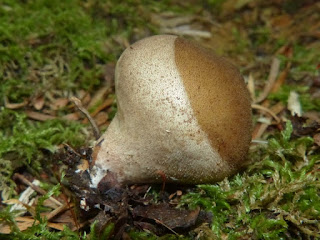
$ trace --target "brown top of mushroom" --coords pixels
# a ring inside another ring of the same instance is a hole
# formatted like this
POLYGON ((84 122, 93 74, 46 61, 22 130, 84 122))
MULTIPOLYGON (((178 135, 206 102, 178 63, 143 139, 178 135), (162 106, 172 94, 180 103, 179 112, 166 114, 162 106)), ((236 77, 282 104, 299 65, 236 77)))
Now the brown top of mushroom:
POLYGON ((213 147, 218 151, 222 158, 229 162, 230 165, 236 167, 243 164, 243 160, 246 158, 248 146, 251 140, 251 121, 251 117, 250 97, 244 81, 237 68, 223 58, 215 55, 203 48, 182 38, 177 37, 175 41, 175 61, 182 78, 194 112, 202 129, 207 133, 213 147))

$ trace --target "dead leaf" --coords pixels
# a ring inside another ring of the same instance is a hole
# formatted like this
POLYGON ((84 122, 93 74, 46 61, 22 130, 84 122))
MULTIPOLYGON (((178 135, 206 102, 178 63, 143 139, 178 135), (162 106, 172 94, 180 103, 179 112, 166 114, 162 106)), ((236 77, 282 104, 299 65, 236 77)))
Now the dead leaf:
POLYGON ((43 108, 45 102, 45 98, 43 96, 39 96, 41 97, 36 98, 33 104, 34 108, 39 111, 40 110, 43 108))
POLYGON ((75 112, 77 113, 71 113, 63 116, 63 119, 71 120, 72 121, 76 121, 80 119, 80 115, 79 112, 75 112))
POLYGON ((31 111, 28 110, 24 112, 26 113, 26 114, 29 118, 40 121, 44 121, 54 119, 56 119, 56 117, 51 115, 45 114, 39 112, 31 111))
POLYGON ((177 228, 187 228, 195 225, 199 214, 200 210, 199 208, 195 210, 186 210, 174 208, 171 207, 167 204, 161 204, 157 205, 139 206, 134 208, 133 213, 134 217, 141 217, 154 220, 162 225, 172 229, 177 228))
POLYGON ((307 118, 304 117, 294 116, 289 120, 291 120, 293 127, 293 135, 297 137, 306 136, 310 136, 318 134, 320 134, 316 132, 320 131, 320 123, 313 121, 311 123, 307 123, 307 118))
POLYGON ((99 102, 103 102, 105 98, 106 99, 107 98, 107 94, 110 92, 110 88, 106 86, 104 86, 100 88, 94 95, 91 99, 91 100, 88 106, 87 105, 87 109, 91 110, 90 109, 97 106, 99 102))
POLYGON ((320 133, 318 133, 314 135, 313 138, 315 143, 319 146, 320 146, 320 133))
MULTIPOLYGON (((30 227, 34 224, 34 218, 33 221, 28 221, 16 222, 16 224, 20 231, 23 231, 30 227)), ((10 226, 8 225, 0 225, 0 233, 3 234, 10 234, 11 232, 10 226)))
POLYGON ((95 123, 96 122, 98 126, 100 126, 104 124, 108 121, 108 114, 104 112, 100 112, 96 115, 95 119, 95 123))
POLYGON ((292 24, 292 19, 290 15, 286 14, 278 16, 277 16, 271 19, 271 24, 273 27, 274 28, 283 28, 287 27, 292 24))
POLYGON ((57 110, 64 107, 69 103, 69 99, 67 98, 59 98, 55 100, 50 106, 52 110, 57 110))
MULTIPOLYGON (((106 108, 111 106, 113 104, 114 100, 115 99, 109 98, 105 100, 101 105, 97 106, 97 107, 90 115, 93 117, 95 117, 98 113, 106 108)), ((83 123, 87 124, 85 123, 88 123, 88 119, 84 119, 83 122, 83 123)))
POLYGON ((56 223, 68 223, 74 225, 74 219, 71 211, 73 210, 68 210, 52 218, 52 221, 56 223))
POLYGON ((104 72, 104 78, 106 83, 106 87, 110 88, 114 87, 114 83, 115 67, 115 63, 111 62, 112 63, 108 63, 105 65, 104 72))
POLYGON ((10 103, 7 97, 4 97, 4 102, 5 108, 12 109, 18 109, 23 107, 27 105, 29 103, 25 100, 21 103, 10 103))

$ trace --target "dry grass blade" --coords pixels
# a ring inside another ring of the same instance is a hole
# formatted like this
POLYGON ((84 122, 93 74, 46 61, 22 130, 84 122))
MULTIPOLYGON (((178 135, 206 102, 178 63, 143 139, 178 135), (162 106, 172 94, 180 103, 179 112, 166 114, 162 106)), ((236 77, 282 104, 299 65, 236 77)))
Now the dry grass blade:
POLYGON ((269 114, 275 119, 277 123, 280 123, 280 121, 279 117, 277 117, 276 113, 275 113, 271 110, 268 108, 261 105, 255 104, 253 104, 251 105, 253 109, 261 110, 269 114))
POLYGON ((31 119, 39 121, 44 121, 49 120, 56 119, 56 117, 51 115, 41 113, 33 111, 27 111, 29 110, 25 111, 26 115, 31 119))
POLYGON ((21 103, 10 103, 7 97, 4 97, 4 104, 5 108, 12 109, 18 109, 23 107, 27 105, 29 103, 25 100, 21 103))
MULTIPOLYGON (((264 123, 260 123, 262 124, 257 124, 254 129, 252 136, 252 139, 256 140, 257 139, 261 138, 261 137, 266 130, 270 124, 264 123)), ((275 115, 279 114, 285 107, 281 102, 278 103, 269 109, 275 115)), ((270 120, 271 122, 271 118, 267 118, 270 120)))
POLYGON ((89 113, 83 106, 81 102, 78 98, 74 97, 71 97, 70 99, 82 113, 86 116, 93 128, 95 138, 98 139, 99 139, 100 135, 100 131, 97 125, 89 113))
MULTIPOLYGON (((104 109, 111 106, 113 104, 114 100, 110 98, 108 99, 106 99, 102 104, 97 107, 95 111, 91 113, 91 116, 94 117, 100 112, 104 109)), ((88 119, 84 119, 83 123, 87 123, 88 121, 88 119)))
POLYGON ((267 82, 263 91, 256 100, 255 103, 258 103, 266 99, 266 98, 269 94, 273 87, 275 83, 279 72, 280 66, 280 60, 277 58, 273 58, 269 75, 267 82))

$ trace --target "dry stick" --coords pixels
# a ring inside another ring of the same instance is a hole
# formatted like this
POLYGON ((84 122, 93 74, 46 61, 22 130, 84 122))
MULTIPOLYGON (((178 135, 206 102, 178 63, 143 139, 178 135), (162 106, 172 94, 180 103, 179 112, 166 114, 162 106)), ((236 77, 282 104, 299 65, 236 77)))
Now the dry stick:
MULTIPOLYGON (((39 193, 43 195, 45 195, 47 192, 39 187, 35 185, 26 179, 23 175, 16 173, 13 175, 15 176, 13 177, 18 179, 23 183, 29 186, 34 190, 39 193)), ((54 198, 53 197, 49 197, 49 198, 51 201, 59 206, 62 206, 63 204, 54 198)))
POLYGON ((25 112, 28 117, 29 118, 30 118, 34 120, 40 121, 44 121, 49 120, 56 119, 57 117, 51 115, 45 114, 39 112, 27 110, 25 112))
POLYGON ((5 108, 12 109, 18 109, 27 105, 29 103, 25 100, 21 103, 10 103, 7 97, 5 95, 4 100, 4 104, 5 108))
POLYGON ((77 230, 78 230, 83 227, 89 223, 91 223, 89 221, 85 221, 85 222, 78 224, 76 224, 78 225, 71 228, 71 229, 73 232, 77 230))
MULTIPOLYGON (((72 207, 71 205, 67 204, 63 204, 59 202, 59 201, 52 197, 49 197, 50 200, 59 206, 59 207, 50 212, 47 216, 48 221, 62 212, 72 207)), ((24 177, 23 175, 17 173, 13 176, 18 179, 22 182, 30 187, 37 192, 43 195, 47 194, 46 193, 46 191, 33 184, 24 177)))
MULTIPOLYGON (((108 99, 105 101, 98 107, 97 108, 94 112, 91 113, 91 116, 94 117, 101 111, 106 108, 112 105, 113 103, 113 99, 109 99, 111 98, 108 99)), ((83 122, 83 123, 87 123, 88 121, 86 118, 83 122)))
MULTIPOLYGON (((265 131, 269 125, 270 124, 262 123, 258 125, 257 125, 252 134, 252 138, 255 140, 260 138, 265 131)), ((284 108, 284 105, 280 102, 276 104, 270 109, 275 115, 279 114, 284 108)))
POLYGON ((163 226, 169 230, 176 235, 179 236, 179 234, 171 228, 161 221, 157 219, 154 219, 156 223, 157 223, 163 226))
POLYGON ((48 221, 52 219, 52 218, 56 216, 62 212, 63 212, 71 207, 70 205, 69 207, 69 205, 65 203, 65 204, 62 205, 52 211, 46 216, 48 221))
POLYGON ((251 107, 254 109, 256 109, 264 111, 269 114, 275 119, 278 124, 280 121, 279 117, 277 117, 275 113, 271 110, 268 108, 261 105, 256 104, 252 104, 251 107))
POLYGON ((280 65, 280 61, 279 59, 275 57, 272 61, 270 72, 269 74, 267 83, 263 91, 256 100, 255 103, 258 103, 262 101, 267 97, 271 90, 277 78, 277 76, 279 72, 280 65))
POLYGON ((94 135, 96 139, 99 139, 100 135, 100 131, 97 125, 89 113, 83 106, 81 102, 78 98, 74 97, 71 97, 70 99, 76 106, 86 117, 89 121, 93 129, 94 135))

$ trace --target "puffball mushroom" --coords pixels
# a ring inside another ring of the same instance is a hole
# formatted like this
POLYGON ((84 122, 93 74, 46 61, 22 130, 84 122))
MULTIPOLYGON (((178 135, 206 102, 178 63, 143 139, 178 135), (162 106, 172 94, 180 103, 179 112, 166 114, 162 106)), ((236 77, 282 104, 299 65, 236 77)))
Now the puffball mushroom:
POLYGON ((188 184, 213 183, 233 174, 243 167, 246 161, 246 157, 251 139, 251 110, 249 94, 243 79, 236 67, 223 58, 213 54, 208 50, 180 37, 172 35, 157 35, 140 40, 127 48, 117 62, 115 73, 115 84, 117 99, 118 111, 107 130, 97 142, 93 152, 93 161, 90 172, 92 187, 96 187, 105 176, 112 173, 120 184, 145 183, 158 183, 163 181, 163 174, 168 182, 188 184))

